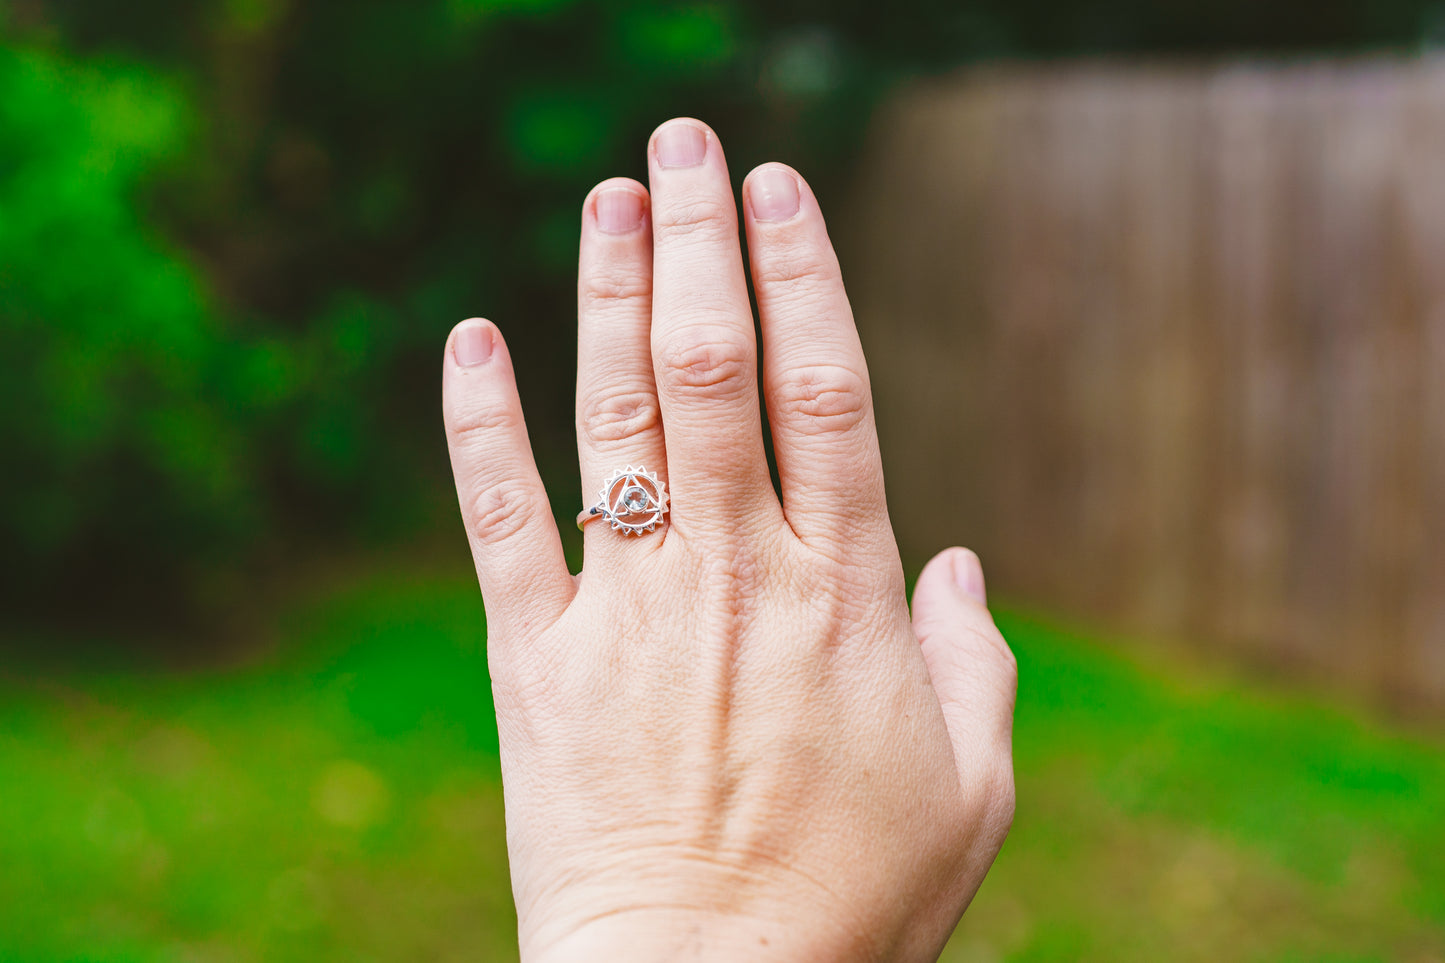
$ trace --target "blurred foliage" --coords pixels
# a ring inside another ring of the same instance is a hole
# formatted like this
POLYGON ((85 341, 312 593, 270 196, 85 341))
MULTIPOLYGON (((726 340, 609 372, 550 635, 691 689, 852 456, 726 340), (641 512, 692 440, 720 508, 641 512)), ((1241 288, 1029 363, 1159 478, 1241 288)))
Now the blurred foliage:
POLYGON ((14 0, 0 7, 0 344, 4 357, 0 534, 9 545, 0 591, 10 605, 46 600, 83 579, 91 606, 181 589, 194 595, 214 572, 249 560, 280 563, 310 540, 411 530, 448 506, 447 471, 436 411, 438 351, 452 322, 479 313, 497 320, 511 342, 540 462, 563 509, 578 489, 571 446, 572 290, 579 203, 592 183, 617 173, 644 176, 643 145, 651 128, 673 114, 699 115, 719 129, 738 179, 755 163, 781 156, 803 168, 827 203, 857 154, 871 105, 901 78, 983 57, 1114 51, 1284 50, 1420 44, 1445 28, 1439 8, 1422 2, 1149 5, 1133 0, 1067 6, 1054 0, 867 3, 607 3, 570 0, 159 0, 121 5, 88 0, 14 0))
POLYGON ((303 329, 278 332, 259 322, 244 326, 219 309, 200 272, 137 215, 133 191, 145 177, 172 169, 189 136, 190 106, 175 87, 134 66, 83 67, 52 55, 0 50, 0 300, 0 350, 11 364, 0 386, 8 416, 0 425, 0 441, 9 455, 0 483, 0 530, 22 558, 11 557, 10 591, 21 590, 64 571, 125 572, 134 561, 182 560, 239 541, 267 519, 263 483, 300 434, 315 477, 341 477, 356 457, 349 406, 362 387, 358 375, 377 339, 388 335, 369 306, 338 301, 303 329), (324 371, 335 403, 314 391, 324 371), (287 424, 298 413, 309 419, 299 430, 287 424))

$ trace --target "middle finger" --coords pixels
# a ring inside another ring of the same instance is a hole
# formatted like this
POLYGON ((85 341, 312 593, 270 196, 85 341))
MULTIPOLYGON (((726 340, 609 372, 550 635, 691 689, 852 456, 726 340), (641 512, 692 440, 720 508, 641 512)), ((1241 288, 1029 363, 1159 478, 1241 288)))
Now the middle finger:
POLYGON ((685 534, 689 527, 719 521, 734 526, 746 520, 781 522, 781 509, 772 488, 763 445, 757 382, 757 351, 738 238, 737 215, 726 165, 717 137, 706 125, 692 119, 677 119, 658 128, 648 150, 654 228, 653 361, 666 438, 668 470, 673 494, 673 527, 685 534))

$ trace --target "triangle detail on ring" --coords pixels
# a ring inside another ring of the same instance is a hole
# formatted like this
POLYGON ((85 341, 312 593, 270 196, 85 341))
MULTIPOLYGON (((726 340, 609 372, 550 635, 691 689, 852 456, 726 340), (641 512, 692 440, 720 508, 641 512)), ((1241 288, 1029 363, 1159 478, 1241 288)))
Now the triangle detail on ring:
POLYGON ((648 487, 639 480, 636 473, 625 475, 615 487, 618 494, 610 510, 613 517, 657 512, 661 507, 648 487), (629 504, 628 495, 634 492, 641 492, 644 498, 641 504, 629 504))

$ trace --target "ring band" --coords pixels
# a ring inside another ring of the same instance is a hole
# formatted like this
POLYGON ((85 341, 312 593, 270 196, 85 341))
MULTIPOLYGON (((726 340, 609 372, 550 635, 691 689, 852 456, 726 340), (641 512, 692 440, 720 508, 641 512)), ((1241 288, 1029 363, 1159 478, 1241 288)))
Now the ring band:
POLYGON ((663 521, 669 509, 669 500, 664 484, 655 473, 650 473, 641 465, 617 470, 602 486, 597 503, 578 514, 577 527, 581 530, 586 522, 598 517, 606 519, 613 530, 626 535, 641 535, 654 531, 663 521))

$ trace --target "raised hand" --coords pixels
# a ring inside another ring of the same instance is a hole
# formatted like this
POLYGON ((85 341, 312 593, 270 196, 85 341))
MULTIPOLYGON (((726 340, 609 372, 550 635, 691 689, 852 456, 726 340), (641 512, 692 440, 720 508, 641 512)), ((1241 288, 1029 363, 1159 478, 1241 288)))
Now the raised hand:
MULTIPOLYGON (((508 841, 523 960, 923 960, 937 955, 1000 848, 1013 816, 1011 740, 1016 664, 987 610, 978 558, 963 548, 943 551, 919 575, 910 619, 899 556, 888 519, 867 370, 833 250, 815 196, 793 169, 770 163, 751 172, 742 193, 762 339, 762 379, 781 485, 781 500, 772 487, 763 444, 755 337, 730 181, 717 135, 695 119, 665 123, 648 144, 650 189, 622 178, 600 183, 584 201, 579 275, 578 444, 585 509, 616 470, 643 467, 665 483, 669 507, 654 530, 633 536, 600 516, 584 525, 584 571, 570 575, 529 444, 506 346, 490 321, 466 320, 451 333, 444 365, 444 414, 460 502, 488 614, 488 649, 501 744, 508 841)), ((660 512, 638 495, 644 521, 660 512)))

